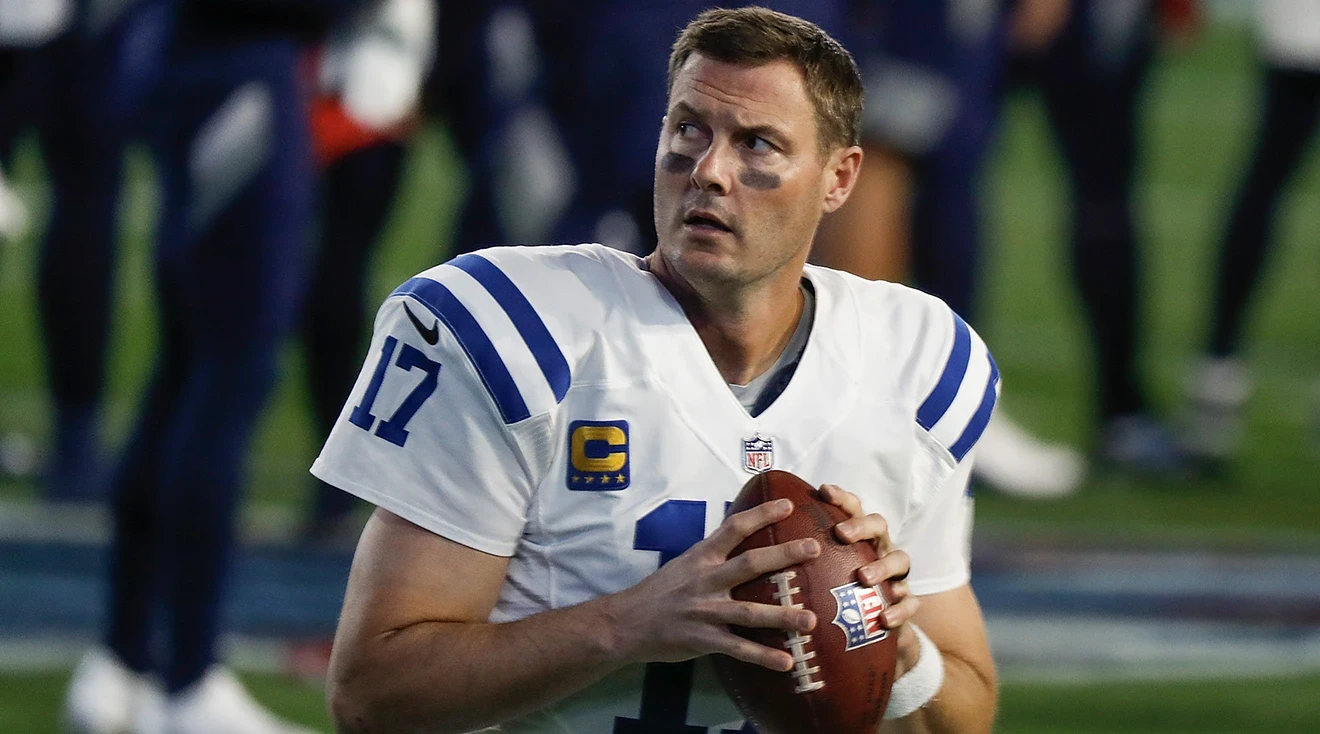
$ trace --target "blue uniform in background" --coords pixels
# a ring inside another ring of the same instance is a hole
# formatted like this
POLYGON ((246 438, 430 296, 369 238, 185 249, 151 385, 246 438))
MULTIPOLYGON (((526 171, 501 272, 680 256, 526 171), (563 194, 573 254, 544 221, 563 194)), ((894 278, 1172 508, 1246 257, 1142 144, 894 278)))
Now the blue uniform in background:
POLYGON ((117 225, 126 145, 141 131, 136 127, 159 72, 166 22, 158 7, 143 1, 100 2, 82 1, 70 29, 38 48, 9 51, 7 88, 0 103, 0 146, 10 147, 23 127, 35 127, 51 185, 52 209, 41 248, 38 270, 38 303, 54 412, 53 446, 47 470, 47 498, 58 500, 98 498, 104 494, 99 431, 106 370, 118 232, 117 225))
POLYGON ((1027 60, 1027 71, 1038 82, 1053 131, 1062 152, 1072 196, 1071 236, 1072 270, 1095 341, 1100 415, 1105 422, 1146 412, 1149 408, 1137 369, 1139 257, 1133 207, 1133 193, 1138 151, 1137 124, 1140 96, 1152 57, 1155 37, 1153 3, 1146 0, 1119 3, 1106 0, 1078 0, 1068 23, 1054 43, 1038 58, 1027 60))
POLYGON ((156 262, 161 318, 161 347, 150 390, 115 484, 115 539, 112 569, 109 647, 134 671, 158 670, 171 694, 200 679, 213 662, 246 450, 261 410, 275 381, 278 350, 295 323, 304 288, 315 183, 300 62, 306 41, 317 37, 355 3, 348 0, 158 0, 175 17, 166 70, 152 108, 150 136, 163 193, 156 262), (152 657, 154 610, 166 609, 166 659, 152 657))

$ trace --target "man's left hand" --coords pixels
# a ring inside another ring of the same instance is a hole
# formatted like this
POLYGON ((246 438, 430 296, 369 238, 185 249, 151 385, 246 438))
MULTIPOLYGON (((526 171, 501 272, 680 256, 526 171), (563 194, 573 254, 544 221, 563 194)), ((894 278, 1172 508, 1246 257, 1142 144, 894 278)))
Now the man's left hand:
POLYGON ((906 552, 895 547, 891 539, 886 519, 877 513, 864 514, 860 500, 856 495, 835 485, 826 484, 819 488, 820 499, 845 510, 852 518, 834 526, 835 536, 845 543, 870 541, 875 549, 878 559, 859 568, 856 579, 865 586, 879 586, 885 580, 891 581, 885 593, 888 604, 882 615, 883 627, 897 632, 899 652, 896 679, 919 659, 919 643, 914 633, 903 625, 917 612, 921 599, 911 594, 906 579, 910 570, 910 558, 906 552))

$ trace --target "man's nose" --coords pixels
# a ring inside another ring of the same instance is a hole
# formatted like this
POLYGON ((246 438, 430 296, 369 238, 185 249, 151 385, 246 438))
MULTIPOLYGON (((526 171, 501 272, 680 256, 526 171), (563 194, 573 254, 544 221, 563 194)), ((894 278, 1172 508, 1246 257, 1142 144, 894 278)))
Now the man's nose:
POLYGON ((735 164, 733 153, 728 143, 716 140, 712 143, 697 160, 692 173, 692 181, 700 190, 726 194, 730 189, 735 164))

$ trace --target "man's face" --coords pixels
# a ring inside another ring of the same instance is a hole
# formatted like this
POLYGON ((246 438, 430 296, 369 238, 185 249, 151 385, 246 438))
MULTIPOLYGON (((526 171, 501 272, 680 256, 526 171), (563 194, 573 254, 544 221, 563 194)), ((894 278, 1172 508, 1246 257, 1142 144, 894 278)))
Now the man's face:
POLYGON ((806 254, 820 217, 827 187, 825 162, 818 146, 816 116, 801 73, 791 62, 779 61, 759 66, 742 66, 693 55, 675 78, 657 151, 654 194, 659 253, 671 270, 691 284, 742 285, 757 282, 806 254))

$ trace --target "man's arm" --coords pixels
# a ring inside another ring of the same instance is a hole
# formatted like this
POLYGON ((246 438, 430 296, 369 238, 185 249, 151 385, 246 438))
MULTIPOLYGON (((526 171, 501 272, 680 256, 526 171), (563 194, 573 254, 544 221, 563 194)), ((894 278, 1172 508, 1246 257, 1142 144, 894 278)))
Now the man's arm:
MULTIPOLYGON (((944 683, 928 705, 901 719, 884 721, 881 732, 899 734, 937 732, 954 732, 972 734, 992 731, 997 702, 997 680, 980 607, 969 584, 949 591, 918 597, 921 605, 909 621, 922 629, 940 651, 944 668, 944 683)), ((908 623, 898 629, 901 673, 915 665, 920 654, 916 636, 908 623)))
POLYGON ((612 642, 604 637, 607 610, 600 604, 554 615, 542 615, 538 625, 507 625, 500 630, 484 622, 493 608, 509 559, 477 551, 434 534, 385 511, 377 510, 366 526, 356 552, 331 659, 328 697, 340 731, 410 731, 442 728, 461 730, 502 718, 499 713, 517 713, 518 704, 535 703, 539 695, 564 695, 611 671, 612 642), (473 658, 490 661, 480 666, 492 677, 503 678, 503 699, 481 700, 490 688, 463 674, 473 658), (504 664, 515 649, 519 665, 504 664), (565 646, 556 642, 571 639, 576 644, 565 646))
POLYGON ((792 504, 768 503, 726 519, 719 530, 630 589, 569 608, 549 611, 504 625, 487 622, 505 578, 509 559, 483 553, 443 538, 383 510, 377 510, 364 531, 355 556, 331 661, 328 693, 332 713, 340 731, 469 731, 540 709, 633 662, 686 660, 704 654, 721 653, 785 672, 793 666, 789 653, 755 644, 728 631, 728 624, 809 631, 817 623, 813 613, 784 607, 732 601, 728 590, 760 575, 814 558, 821 550, 813 539, 754 550, 729 560, 728 555, 746 536, 788 515, 792 504))

